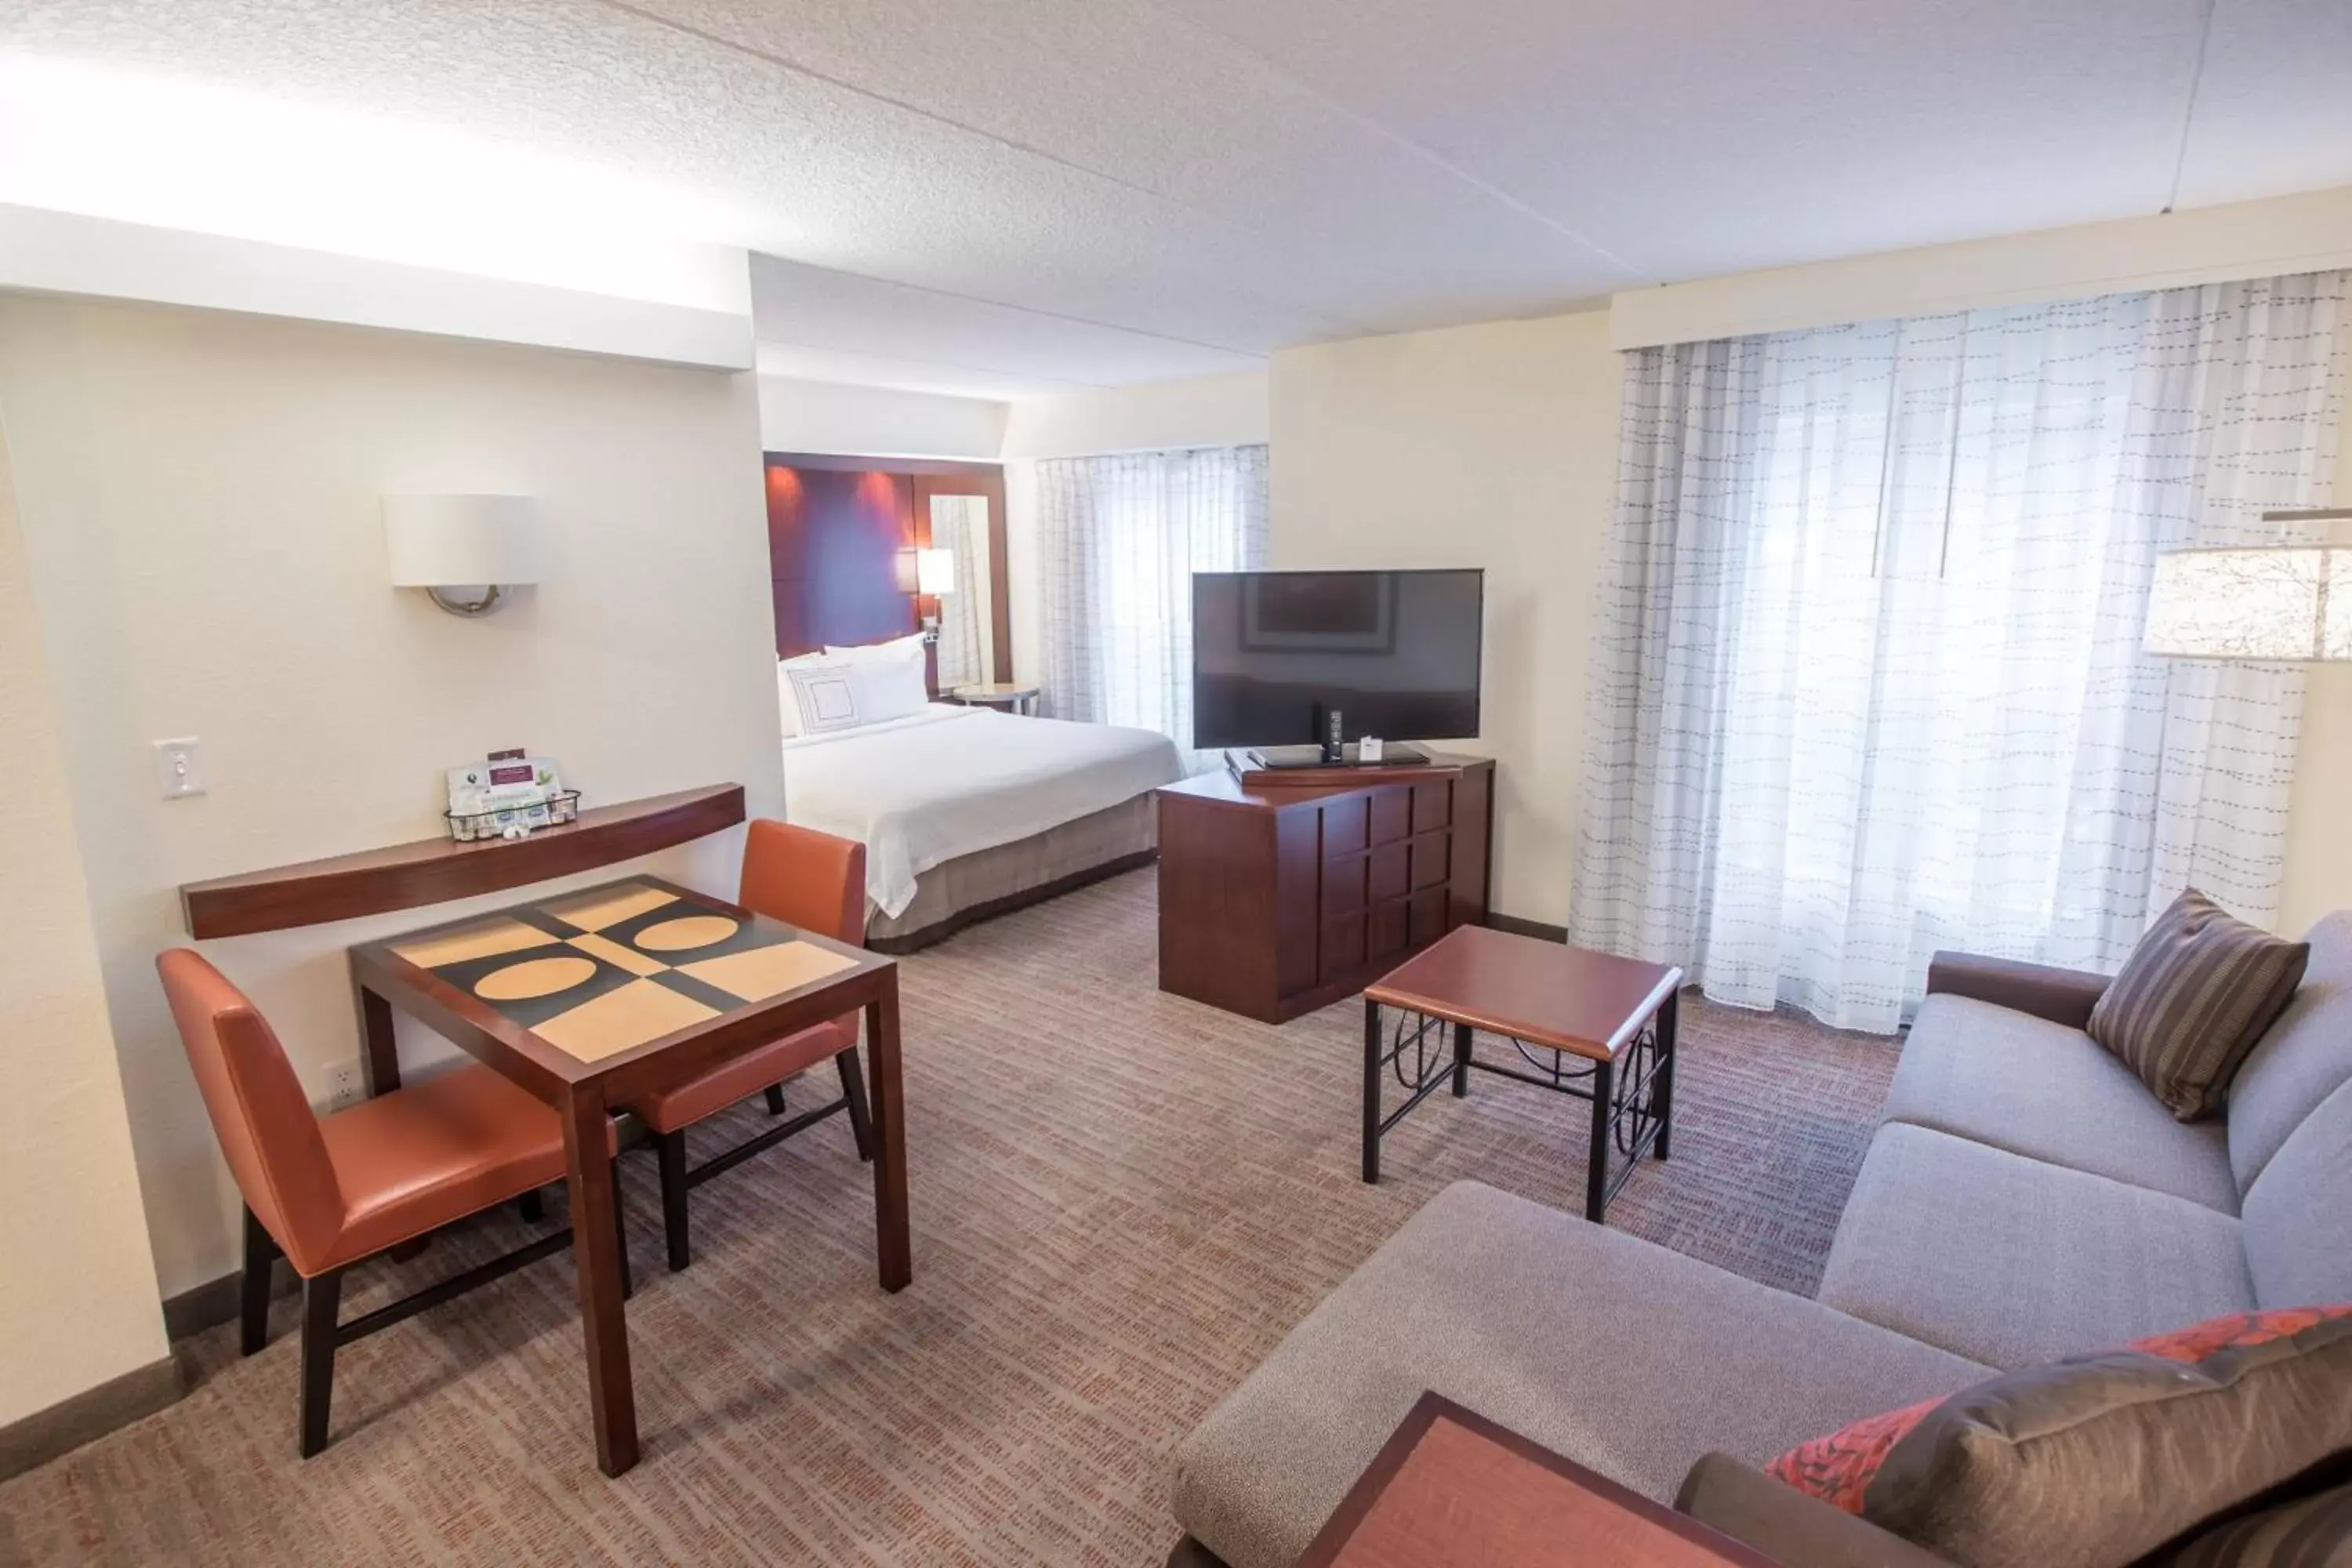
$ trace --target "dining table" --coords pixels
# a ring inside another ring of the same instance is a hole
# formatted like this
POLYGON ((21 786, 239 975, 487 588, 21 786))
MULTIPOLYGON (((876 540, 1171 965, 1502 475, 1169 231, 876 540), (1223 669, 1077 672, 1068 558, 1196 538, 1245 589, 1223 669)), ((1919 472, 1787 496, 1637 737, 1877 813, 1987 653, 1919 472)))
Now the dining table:
POLYGON ((400 1087, 394 1015, 404 1013, 555 1109, 563 1128, 571 1222, 597 1463, 606 1476, 619 1476, 636 1464, 640 1451, 624 1301, 612 1162, 607 1157, 613 1116, 646 1096, 681 1085, 772 1041, 830 1019, 862 1012, 871 1103, 877 1263, 881 1289, 896 1293, 911 1281, 897 964, 890 960, 651 875, 636 875, 350 948, 350 964, 362 1034, 366 1091, 380 1095, 400 1087))

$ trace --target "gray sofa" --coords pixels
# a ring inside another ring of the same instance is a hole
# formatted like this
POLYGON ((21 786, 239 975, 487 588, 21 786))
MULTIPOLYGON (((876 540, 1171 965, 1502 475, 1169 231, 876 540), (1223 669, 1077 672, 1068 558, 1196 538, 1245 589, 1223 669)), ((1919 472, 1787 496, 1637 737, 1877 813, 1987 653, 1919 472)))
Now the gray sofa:
POLYGON ((1788 1563, 1931 1563, 1924 1554, 1745 1468, 1857 1418, 1954 1391, 2006 1369, 2104 1347, 2235 1310, 2352 1301, 2352 912, 2316 926, 2304 986, 2237 1075, 2223 1121, 2179 1124, 2129 1071, 2082 1032, 2105 978, 2005 962, 1939 955, 1814 1300, 1773 1290, 1664 1248, 1471 1182, 1443 1191, 1318 1307, 1176 1450, 1173 1509, 1187 1535, 1175 1562, 1289 1568, 1423 1389, 1433 1389, 1656 1500, 1675 1500, 1788 1563))

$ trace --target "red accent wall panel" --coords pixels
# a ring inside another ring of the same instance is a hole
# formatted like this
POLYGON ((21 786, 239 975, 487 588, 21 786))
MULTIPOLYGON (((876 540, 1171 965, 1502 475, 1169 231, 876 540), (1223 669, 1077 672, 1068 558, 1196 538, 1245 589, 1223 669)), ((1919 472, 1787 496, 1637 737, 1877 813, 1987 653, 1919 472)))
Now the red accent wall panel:
POLYGON ((897 588, 898 553, 919 543, 911 478, 884 471, 803 468, 771 463, 765 474, 778 657, 782 658, 816 650, 826 644, 861 645, 908 634, 918 629, 916 601, 897 588))

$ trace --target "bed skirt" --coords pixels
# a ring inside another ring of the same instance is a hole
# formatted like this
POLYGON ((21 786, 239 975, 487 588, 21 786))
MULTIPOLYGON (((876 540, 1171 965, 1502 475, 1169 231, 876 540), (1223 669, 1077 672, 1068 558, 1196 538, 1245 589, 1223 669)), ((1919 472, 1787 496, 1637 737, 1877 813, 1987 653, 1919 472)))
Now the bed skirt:
POLYGON ((1068 821, 1045 833, 951 859, 918 876, 915 900, 896 919, 870 913, 866 946, 878 952, 905 953, 936 942, 971 923, 1045 900, 1085 884, 1150 863, 1156 857, 1156 801, 1149 791, 1118 805, 1068 821))

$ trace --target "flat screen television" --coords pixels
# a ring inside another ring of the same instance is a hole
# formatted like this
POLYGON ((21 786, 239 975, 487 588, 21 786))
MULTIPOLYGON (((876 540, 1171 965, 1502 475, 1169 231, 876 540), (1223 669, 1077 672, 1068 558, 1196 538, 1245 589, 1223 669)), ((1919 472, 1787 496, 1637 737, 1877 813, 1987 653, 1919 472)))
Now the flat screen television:
POLYGON ((1192 576, 1194 746, 1202 748, 1255 748, 1266 766, 1342 761, 1341 745, 1369 736, 1398 742, 1473 738, 1480 728, 1483 571, 1452 570, 1198 573, 1192 576), (1276 749, 1317 747, 1313 754, 1276 749))

